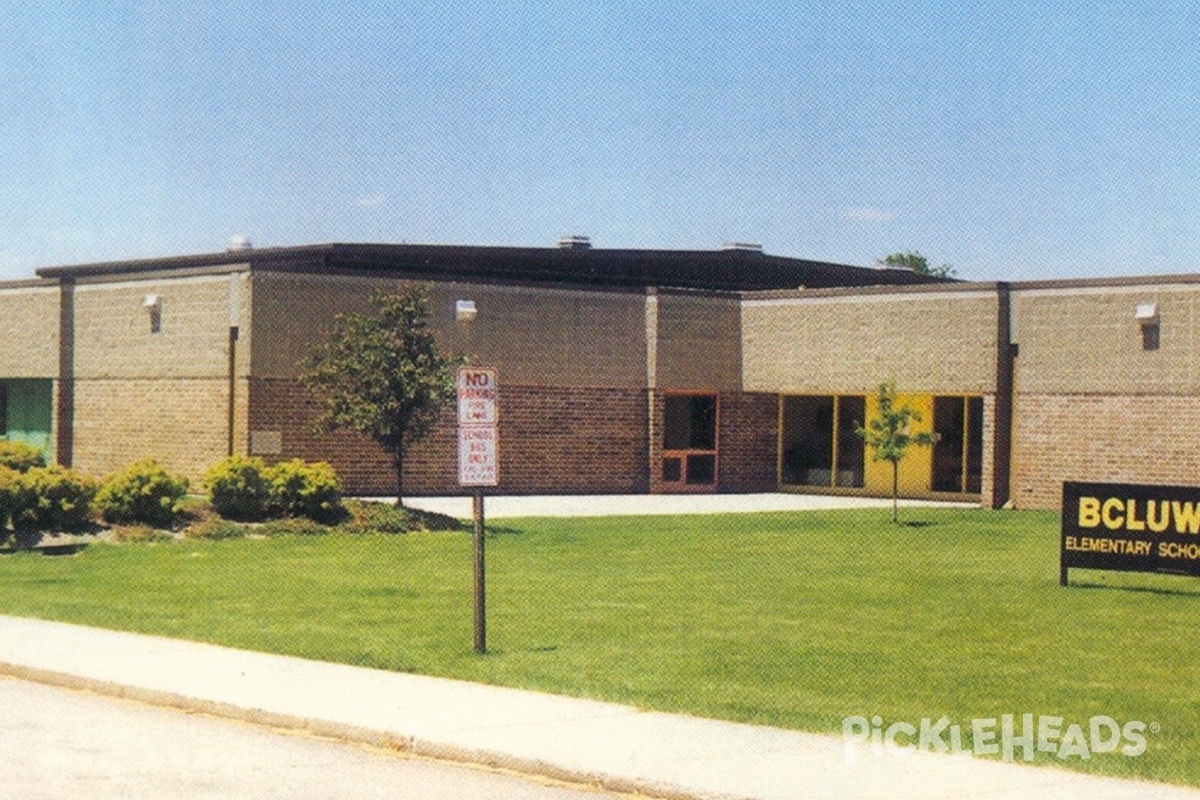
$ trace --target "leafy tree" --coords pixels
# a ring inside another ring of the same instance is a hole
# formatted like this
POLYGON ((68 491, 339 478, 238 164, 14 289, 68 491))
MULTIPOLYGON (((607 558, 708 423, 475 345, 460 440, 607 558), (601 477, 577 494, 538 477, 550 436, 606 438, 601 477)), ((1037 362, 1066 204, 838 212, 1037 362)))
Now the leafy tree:
POLYGON ((873 461, 890 461, 892 469, 892 523, 898 522, 898 465, 905 456, 910 446, 929 446, 933 444, 933 437, 929 432, 910 433, 911 423, 921 421, 921 414, 906 405, 897 405, 895 383, 890 380, 879 385, 876 396, 877 406, 875 416, 867 422, 866 427, 856 427, 856 433, 872 451, 873 461))
POLYGON ((396 505, 403 508, 403 469, 406 447, 424 436, 437 419, 441 408, 455 396, 456 369, 464 360, 461 355, 446 357, 439 355, 429 321, 427 286, 415 284, 396 294, 376 292, 371 295, 372 313, 338 314, 328 335, 314 346, 303 366, 302 380, 324 403, 317 425, 319 432, 337 428, 355 430, 373 438, 392 456, 396 482, 396 505))
POLYGON ((899 252, 888 255, 876 262, 881 266, 908 269, 919 274, 943 278, 954 277, 955 269, 947 263, 936 267, 930 265, 927 258, 919 252, 899 252))

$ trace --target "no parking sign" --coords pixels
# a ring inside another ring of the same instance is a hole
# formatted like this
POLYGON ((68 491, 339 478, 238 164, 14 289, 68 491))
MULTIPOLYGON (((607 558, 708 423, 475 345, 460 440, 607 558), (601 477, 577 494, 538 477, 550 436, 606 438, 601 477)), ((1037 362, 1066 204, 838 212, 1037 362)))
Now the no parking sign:
POLYGON ((488 368, 461 367, 457 376, 458 418, 458 483, 464 487, 498 486, 499 470, 497 416, 497 383, 496 370, 488 368))

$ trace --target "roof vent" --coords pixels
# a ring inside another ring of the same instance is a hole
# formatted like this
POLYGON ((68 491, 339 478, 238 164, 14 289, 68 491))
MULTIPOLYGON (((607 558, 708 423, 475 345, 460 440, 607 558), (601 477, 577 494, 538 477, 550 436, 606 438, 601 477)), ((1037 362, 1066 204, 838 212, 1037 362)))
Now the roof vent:
POLYGON ((569 250, 587 250, 591 249, 591 242, 590 237, 579 235, 567 235, 559 238, 558 245, 560 249, 569 250))
POLYGON ((758 253, 763 253, 763 245, 759 244, 742 242, 728 242, 723 244, 721 249, 725 251, 751 252, 758 253))
POLYGON ((230 237, 226 250, 228 252, 234 252, 250 250, 253 246, 249 237, 242 235, 235 235, 230 237))

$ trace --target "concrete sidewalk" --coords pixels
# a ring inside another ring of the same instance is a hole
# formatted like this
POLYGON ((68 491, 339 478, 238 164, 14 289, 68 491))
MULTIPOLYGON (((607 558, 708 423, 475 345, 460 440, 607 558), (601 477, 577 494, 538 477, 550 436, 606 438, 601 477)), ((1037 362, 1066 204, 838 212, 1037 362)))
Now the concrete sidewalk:
POLYGON ((840 738, 646 711, 620 705, 229 649, 194 643, 0 615, 0 673, 240 719, 389 747, 414 754, 480 763, 662 797, 731 798, 1085 798, 1099 800, 1200 798, 1200 792, 1163 785, 1090 777, 1057 769, 918 753, 906 759, 863 757, 848 767, 840 738))
MULTIPOLYGON (((488 518, 533 517, 657 515, 736 513, 857 508, 890 508, 891 500, 887 498, 803 494, 778 492, 750 494, 700 494, 491 496, 485 498, 485 513, 488 518)), ((463 519, 472 517, 471 497, 467 496, 405 498, 406 504, 412 507, 463 519)), ((938 507, 978 507, 979 503, 961 503, 938 501, 900 500, 901 508, 938 507)), ((395 498, 370 498, 389 502, 395 498)))

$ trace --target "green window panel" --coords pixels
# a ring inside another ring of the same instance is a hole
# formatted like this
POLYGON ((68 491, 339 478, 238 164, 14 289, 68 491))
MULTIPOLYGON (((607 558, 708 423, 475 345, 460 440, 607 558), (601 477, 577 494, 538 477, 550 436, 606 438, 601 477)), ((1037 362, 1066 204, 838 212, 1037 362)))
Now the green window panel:
POLYGON ((47 379, 8 379, 0 382, 0 401, 3 405, 3 411, 0 415, 0 435, 12 441, 20 441, 41 449, 45 454, 50 452, 53 411, 53 396, 52 381, 47 379))

